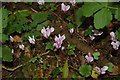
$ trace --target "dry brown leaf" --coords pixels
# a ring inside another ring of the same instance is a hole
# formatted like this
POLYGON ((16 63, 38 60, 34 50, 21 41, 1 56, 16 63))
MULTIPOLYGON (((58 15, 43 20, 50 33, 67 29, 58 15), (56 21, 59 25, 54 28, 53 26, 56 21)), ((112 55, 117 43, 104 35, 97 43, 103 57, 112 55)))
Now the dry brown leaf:
POLYGON ((120 66, 114 66, 113 71, 114 72, 108 74, 112 75, 119 75, 120 73, 120 66))
POLYGON ((22 38, 20 36, 16 35, 12 38, 14 38, 14 42, 23 42, 22 38))

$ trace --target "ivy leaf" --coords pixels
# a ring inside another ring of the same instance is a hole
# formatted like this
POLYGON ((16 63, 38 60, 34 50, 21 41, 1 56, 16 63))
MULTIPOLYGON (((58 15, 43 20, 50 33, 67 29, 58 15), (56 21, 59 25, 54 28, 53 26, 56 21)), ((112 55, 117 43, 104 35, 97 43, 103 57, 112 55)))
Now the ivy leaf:
POLYGON ((63 67, 63 78, 68 78, 69 70, 68 65, 68 61, 67 59, 63 67))
POLYGON ((92 34, 93 26, 89 25, 91 26, 85 31, 85 36, 90 35, 92 34))
POLYGON ((2 48, 2 55, 3 61, 10 62, 13 60, 12 54, 10 48, 6 45, 5 44, 2 48))
POLYGON ((108 70, 109 72, 113 72, 113 67, 114 67, 113 63, 110 62, 105 65, 108 66, 108 70))
POLYGON ((69 44, 67 48, 70 50, 75 50, 76 46, 77 45, 71 44, 69 44))
POLYGON ((94 17, 94 25, 96 29, 100 29, 103 28, 109 24, 112 19, 112 15, 110 10, 106 8, 103 8, 103 9, 96 13, 94 17))
POLYGON ((87 77, 91 74, 92 68, 90 65, 84 64, 83 65, 79 67, 79 72, 82 76, 87 77))
POLYGON ((100 55, 100 53, 98 52, 94 52, 93 55, 94 59, 98 60, 100 55))
POLYGON ((84 16, 88 17, 92 15, 97 11, 103 7, 107 5, 105 3, 103 6, 103 3, 93 2, 86 2, 82 7, 81 9, 83 13, 84 16))
POLYGON ((53 48, 53 44, 52 46, 50 42, 47 42, 46 45, 46 50, 49 49, 53 50, 54 46, 53 48))

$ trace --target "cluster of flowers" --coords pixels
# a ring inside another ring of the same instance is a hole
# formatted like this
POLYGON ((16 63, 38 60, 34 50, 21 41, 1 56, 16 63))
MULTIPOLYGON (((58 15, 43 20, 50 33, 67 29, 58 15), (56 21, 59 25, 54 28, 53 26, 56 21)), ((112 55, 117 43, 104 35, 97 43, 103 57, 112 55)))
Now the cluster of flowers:
MULTIPOLYGON (((98 74, 105 74, 108 69, 108 67, 107 66, 103 66, 103 68, 100 68, 96 66, 97 67, 95 67, 98 72, 98 74)), ((87 64, 88 63, 89 63, 93 61, 94 61, 94 59, 89 52, 88 55, 85 56, 87 64)))
MULTIPOLYGON (((62 47, 61 46, 63 42, 64 39, 65 41, 65 35, 62 35, 62 37, 59 33, 57 37, 55 34, 55 40, 54 38, 55 42, 53 45, 54 46, 58 49, 62 47)), ((43 27, 43 30, 42 28, 41 32, 46 39, 48 39, 48 38, 53 31, 54 33, 54 29, 55 28, 51 27, 48 26, 47 28, 43 27)), ((35 44, 35 40, 34 35, 32 37, 28 36, 28 39, 30 43, 34 45, 35 44)), ((25 48, 24 44, 20 44, 22 45, 19 45, 19 47, 21 50, 25 50, 25 48)), ((10 37, 10 41, 13 42, 14 42, 14 39, 11 35, 10 37)), ((13 54, 13 51, 12 52, 13 54)))
MULTIPOLYGON (((70 9, 70 5, 65 5, 63 2, 61 5, 61 10, 65 12, 69 10, 70 9)), ((43 0, 39 0, 38 3, 40 5, 42 5, 46 2, 43 0)), ((71 0, 70 3, 73 5, 71 6, 75 6, 76 2, 75 0, 71 0)))
POLYGON ((112 40, 111 44, 113 47, 113 49, 118 50, 120 45, 120 42, 118 40, 117 42, 116 36, 114 32, 110 32, 111 40, 112 40))

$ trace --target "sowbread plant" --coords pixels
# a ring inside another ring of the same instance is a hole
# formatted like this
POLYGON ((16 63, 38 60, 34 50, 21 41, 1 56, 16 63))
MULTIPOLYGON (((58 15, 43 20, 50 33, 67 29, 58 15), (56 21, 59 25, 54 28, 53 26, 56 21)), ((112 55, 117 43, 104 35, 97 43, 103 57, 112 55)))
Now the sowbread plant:
POLYGON ((98 74, 105 74, 108 69, 108 67, 107 66, 103 66, 103 68, 95 67, 98 71, 98 74))
POLYGON ((46 2, 43 0, 39 0, 38 3, 40 5, 42 5, 46 2))
POLYGON ((75 6, 76 2, 75 0, 72 0, 69 2, 73 5, 71 6, 75 6))
POLYGON ((85 56, 87 63, 89 63, 93 61, 94 59, 89 52, 88 55, 85 56))
POLYGON ((24 50, 25 47, 24 44, 20 44, 22 45, 19 45, 19 48, 23 50, 24 50))

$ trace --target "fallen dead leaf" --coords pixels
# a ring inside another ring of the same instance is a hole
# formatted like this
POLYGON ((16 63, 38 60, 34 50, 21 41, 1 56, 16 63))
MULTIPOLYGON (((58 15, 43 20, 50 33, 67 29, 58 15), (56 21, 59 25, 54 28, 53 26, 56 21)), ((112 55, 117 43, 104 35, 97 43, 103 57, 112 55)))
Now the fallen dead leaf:
POLYGON ((108 74, 112 75, 119 75, 120 73, 120 66, 114 66, 113 71, 114 72, 108 74))
POLYGON ((14 38, 14 42, 23 42, 22 38, 20 36, 16 35, 12 38, 14 38))

